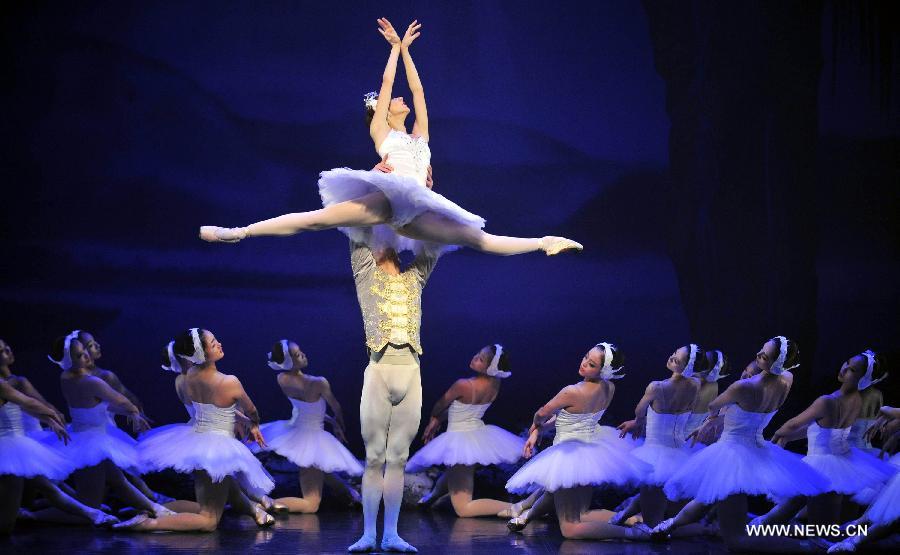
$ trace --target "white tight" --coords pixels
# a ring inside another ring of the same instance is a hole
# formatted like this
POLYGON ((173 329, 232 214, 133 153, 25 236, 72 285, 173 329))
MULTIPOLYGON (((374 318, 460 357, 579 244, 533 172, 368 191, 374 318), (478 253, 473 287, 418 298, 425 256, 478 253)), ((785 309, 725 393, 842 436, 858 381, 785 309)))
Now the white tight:
POLYGON ((364 519, 364 537, 375 539, 377 516, 382 496, 385 504, 384 537, 397 537, 397 523, 403 494, 404 470, 409 452, 409 447, 419 428, 422 404, 422 394, 420 369, 417 358, 409 349, 398 349, 388 346, 382 354, 374 354, 365 370, 360 409, 361 429, 366 451, 366 467, 362 481, 362 492, 364 519))

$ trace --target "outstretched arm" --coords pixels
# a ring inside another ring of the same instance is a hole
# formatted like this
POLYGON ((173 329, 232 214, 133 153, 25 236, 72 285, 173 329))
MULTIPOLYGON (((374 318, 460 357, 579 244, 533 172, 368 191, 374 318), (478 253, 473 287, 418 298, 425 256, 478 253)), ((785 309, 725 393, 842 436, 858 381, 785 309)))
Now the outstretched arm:
POLYGON ((808 408, 798 415, 789 420, 778 429, 771 438, 771 442, 782 445, 800 438, 810 424, 826 415, 828 400, 828 396, 823 396, 816 399, 808 408))
POLYGON ((632 433, 633 437, 637 437, 640 430, 646 425, 646 417, 648 409, 656 396, 656 382, 651 382, 647 387, 643 396, 638 403, 635 410, 635 419, 620 424, 617 428, 621 432, 619 437, 624 438, 628 433, 632 433))
POLYGON ((387 117, 397 65, 401 47, 401 42, 399 37, 390 22, 385 18, 379 18, 378 22, 379 26, 378 30, 391 46, 389 57, 384 71, 380 90, 370 128, 370 134, 377 148, 388 134, 389 128, 387 121, 387 117))
POLYGON ((446 412, 448 408, 453 401, 462 397, 464 392, 465 384, 465 380, 457 380, 434 405, 431 412, 431 417, 422 437, 423 443, 428 443, 436 434, 441 424, 446 417, 446 412))
POLYGON ((409 48, 413 41, 417 39, 420 35, 419 30, 422 26, 417 21, 413 21, 409 26, 401 42, 401 53, 403 60, 409 88, 412 94, 413 104, 416 119, 413 128, 413 134, 420 136, 428 140, 429 136, 427 108, 424 95, 424 90, 417 70, 410 53, 409 48))

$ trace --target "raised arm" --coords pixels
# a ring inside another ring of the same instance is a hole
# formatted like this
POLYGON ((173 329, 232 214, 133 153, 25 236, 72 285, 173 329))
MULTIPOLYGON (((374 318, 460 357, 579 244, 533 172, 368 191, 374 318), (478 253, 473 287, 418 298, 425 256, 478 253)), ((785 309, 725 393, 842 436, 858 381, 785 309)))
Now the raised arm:
POLYGON ((390 22, 385 18, 379 18, 378 22, 379 26, 378 30, 391 46, 389 57, 383 74, 381 86, 370 128, 370 134, 377 148, 388 134, 389 128, 387 121, 387 117, 401 46, 401 42, 399 37, 390 22))
POLYGON ((798 415, 784 423, 772 436, 771 441, 782 446, 787 443, 801 438, 808 426, 817 420, 827 415, 830 396, 821 396, 814 401, 808 408, 798 415))
POLYGON ((410 54, 409 48, 413 41, 417 39, 420 35, 419 30, 422 26, 417 21, 413 21, 409 26, 401 42, 401 53, 404 65, 408 83, 412 96, 415 113, 415 122, 413 128, 413 134, 420 136, 428 140, 429 134, 427 108, 425 100, 423 87, 415 65, 410 54))

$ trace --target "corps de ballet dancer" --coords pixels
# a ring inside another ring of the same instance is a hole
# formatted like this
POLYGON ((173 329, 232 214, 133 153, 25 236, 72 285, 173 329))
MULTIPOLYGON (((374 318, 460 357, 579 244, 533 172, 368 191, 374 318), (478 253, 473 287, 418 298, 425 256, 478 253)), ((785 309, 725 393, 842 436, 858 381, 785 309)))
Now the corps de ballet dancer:
POLYGON ((645 526, 655 526, 663 519, 669 506, 662 488, 666 481, 679 469, 683 467, 690 454, 684 447, 686 434, 685 429, 701 389, 701 382, 694 374, 708 370, 705 352, 696 344, 692 343, 678 349, 668 358, 666 366, 671 373, 669 379, 650 382, 635 409, 636 418, 619 426, 622 435, 639 430, 645 430, 645 442, 632 450, 631 454, 650 465, 653 471, 644 478, 637 504, 630 504, 609 520, 610 524, 621 524, 640 510, 645 526))
POLYGON ((485 424, 481 418, 499 394, 502 380, 511 376, 508 355, 498 343, 482 348, 470 361, 469 368, 476 373, 475 377, 457 380, 434 405, 429 422, 422 435, 424 446, 411 457, 406 468, 408 472, 416 472, 435 466, 447 467, 445 481, 450 493, 451 505, 458 517, 495 516, 509 519, 512 515, 512 503, 487 498, 473 499, 475 465, 512 464, 521 458, 525 440, 499 427, 485 424), (445 416, 448 422, 446 431, 436 436, 445 416))
MULTIPOLYGON (((607 522, 612 513, 605 510, 590 510, 593 486, 605 484, 639 486, 653 468, 629 454, 630 449, 600 433, 598 421, 612 400, 616 388, 612 382, 622 367, 623 355, 611 343, 599 343, 585 354, 579 367, 583 381, 566 387, 536 412, 524 454, 530 458, 537 443, 541 426, 555 414, 556 435, 552 446, 532 458, 510 478, 505 487, 512 493, 529 493, 539 488, 551 494, 562 534, 567 539, 644 539, 649 536, 641 529, 612 525, 607 522)), ((543 501, 538 500, 526 513, 543 501)))
POLYGON ((860 412, 862 403, 859 390, 865 390, 873 381, 873 373, 878 372, 880 365, 874 352, 868 350, 843 362, 837 376, 841 386, 837 391, 819 397, 802 413, 789 420, 774 433, 771 441, 782 446, 789 442, 806 437, 808 441, 807 455, 802 459, 829 480, 829 484, 821 494, 806 499, 797 497, 783 500, 766 514, 754 519, 753 524, 770 524, 787 522, 806 504, 808 521, 814 524, 827 524, 839 522, 843 503, 847 497, 867 488, 879 489, 895 472, 895 467, 864 451, 850 445, 847 439, 854 421, 860 412))
POLYGON ((322 496, 323 485, 327 474, 342 472, 354 476, 362 475, 364 469, 360 463, 340 442, 346 442, 342 408, 334 395, 327 378, 306 374, 303 370, 308 367, 308 359, 295 342, 283 339, 274 344, 268 356, 268 366, 278 372, 277 381, 282 391, 292 405, 291 420, 270 422, 261 426, 261 431, 267 442, 266 450, 272 451, 286 458, 299 467, 299 481, 302 497, 286 497, 275 499, 276 503, 293 513, 314 513, 318 511, 322 496), (335 436, 325 431, 326 404, 332 409, 334 416, 328 419, 332 424, 335 436))
POLYGON ((216 363, 224 357, 223 346, 209 330, 192 328, 176 336, 173 348, 174 354, 192 364, 183 381, 185 400, 189 399, 194 407, 193 430, 185 434, 159 433, 140 443, 141 464, 148 471, 158 471, 169 468, 179 472, 193 474, 199 512, 182 512, 154 518, 141 514, 114 527, 136 531, 212 531, 216 529, 233 488, 231 484, 236 479, 243 489, 263 494, 273 490, 274 482, 245 444, 235 439, 235 425, 238 409, 250 420, 249 436, 262 446, 266 445, 258 429, 259 418, 256 408, 237 377, 219 372, 216 363))
MULTIPOLYGON (((54 412, 58 421, 65 423, 66 419, 60 410, 44 398, 25 376, 13 374, 10 367, 15 361, 15 356, 11 346, 5 341, 0 338, 0 378, 25 395, 41 402, 54 412)), ((41 420, 27 412, 22 412, 22 424, 26 434, 42 432, 41 420)))
POLYGON ((107 486, 112 486, 119 498, 134 508, 158 515, 172 514, 170 510, 144 495, 124 475, 124 468, 136 472, 140 467, 134 440, 123 431, 110 425, 108 411, 127 416, 136 433, 148 429, 149 425, 136 406, 102 380, 89 373, 90 357, 80 341, 77 331, 55 340, 48 358, 62 369, 60 376, 61 389, 68 406, 72 421, 68 428, 70 439, 67 445, 58 440, 48 443, 76 467, 72 478, 78 498, 86 505, 97 509, 104 499, 107 486))
MULTIPOLYGON (((91 332, 84 330, 76 330, 77 337, 84 347, 89 356, 90 360, 87 370, 90 375, 100 378, 116 391, 123 395, 139 409, 141 415, 145 417, 144 406, 136 394, 126 387, 120 378, 114 371, 102 368, 98 364, 98 360, 102 358, 103 354, 100 343, 91 332)), ((171 497, 166 496, 152 490, 139 474, 128 469, 122 469, 127 479, 146 496, 155 501, 161 503, 172 501, 171 497)), ((117 425, 114 412, 108 413, 110 424, 114 429, 117 425)), ((120 436, 124 439, 131 436, 120 436)))
POLYGON ((708 406, 710 402, 718 396, 719 392, 718 380, 728 376, 726 372, 731 368, 727 357, 721 350, 712 350, 705 353, 707 360, 707 370, 701 372, 695 371, 694 375, 700 380, 701 387, 690 416, 685 427, 685 432, 688 436, 698 429, 706 419, 709 413, 708 406))
MULTIPOLYGON (((176 374, 175 383, 175 392, 185 409, 189 418, 187 422, 164 425, 149 430, 141 435, 138 449, 142 467, 154 467, 154 460, 148 460, 160 445, 178 445, 194 437, 195 409, 187 391, 186 382, 187 373, 194 366, 191 361, 177 356, 174 351, 175 341, 170 341, 162 350, 162 369, 176 374)), ((262 492, 245 490, 237 480, 229 480, 228 504, 234 512, 251 517, 259 527, 272 526, 276 522, 270 513, 281 512, 282 507, 274 502, 269 496, 262 492)), ((166 504, 167 508, 180 513, 191 512, 200 514, 201 506, 195 501, 177 500, 166 504)), ((240 411, 236 410, 236 424, 247 424, 251 422, 240 411)))
POLYGON ((875 422, 879 416, 879 412, 884 402, 883 392, 874 386, 888 378, 888 373, 884 372, 881 376, 872 380, 871 384, 864 388, 860 387, 861 405, 860 414, 851 427, 847 440, 850 445, 876 455, 879 451, 866 437, 866 432, 875 422))
POLYGON ((692 499, 675 517, 668 518, 652 529, 653 536, 666 537, 676 528, 697 522, 714 504, 718 517, 720 533, 728 549, 766 552, 789 549, 802 550, 808 546, 795 538, 750 536, 746 533, 747 513, 747 496, 764 495, 775 501, 794 496, 812 497, 827 490, 827 479, 801 460, 800 456, 763 439, 762 431, 786 399, 794 379, 789 370, 799 366, 799 347, 782 335, 766 342, 756 356, 760 374, 733 383, 709 405, 710 415, 700 431, 715 425, 715 420, 724 419, 723 429, 718 441, 696 452, 665 484, 664 491, 670 500, 692 499))

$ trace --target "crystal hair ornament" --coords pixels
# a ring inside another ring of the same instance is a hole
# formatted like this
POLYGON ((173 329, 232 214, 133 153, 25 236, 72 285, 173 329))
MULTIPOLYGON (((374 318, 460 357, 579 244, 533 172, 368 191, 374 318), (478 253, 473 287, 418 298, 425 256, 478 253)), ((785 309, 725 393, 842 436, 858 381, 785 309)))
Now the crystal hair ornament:
POLYGON ((272 352, 268 352, 268 364, 271 369, 278 371, 287 371, 293 369, 293 361, 289 352, 289 341, 283 338, 280 343, 284 359, 281 364, 276 362, 272 359, 272 352))
POLYGON ((495 354, 489 366, 486 371, 487 375, 503 379, 507 378, 511 376, 511 372, 498 370, 498 367, 501 356, 503 352, 503 347, 499 344, 494 344, 495 350, 495 354))
POLYGON ((606 342, 601 342, 596 345, 596 347, 602 347, 604 351, 604 363, 601 369, 600 374, 601 379, 606 380, 612 380, 624 378, 624 374, 618 374, 624 367, 624 366, 614 369, 612 367, 612 363, 614 356, 614 350, 616 349, 614 345, 606 342))

